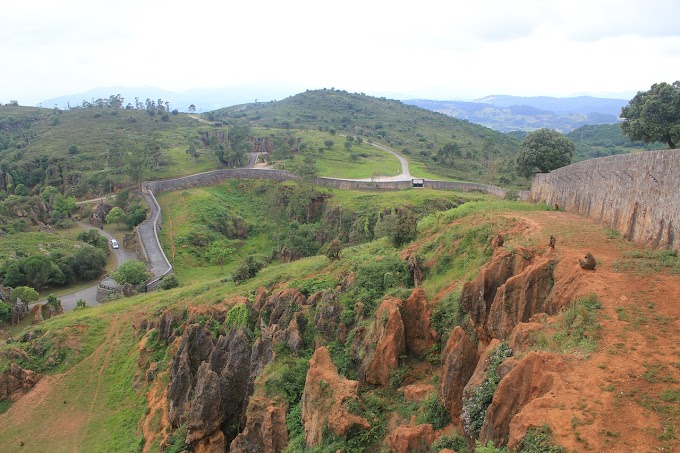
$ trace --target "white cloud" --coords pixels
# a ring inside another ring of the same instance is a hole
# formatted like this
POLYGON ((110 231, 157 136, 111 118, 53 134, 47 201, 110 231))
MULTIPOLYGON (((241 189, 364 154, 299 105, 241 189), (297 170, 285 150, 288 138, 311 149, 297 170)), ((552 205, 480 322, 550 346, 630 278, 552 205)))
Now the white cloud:
POLYGON ((680 5, 671 0, 588 1, 486 0, 471 2, 350 0, 333 4, 314 1, 198 2, 184 3, 179 7, 170 2, 120 0, 114 3, 70 0, 58 1, 13 2, 0 8, 0 53, 4 65, 0 73, 0 100, 18 99, 25 104, 71 92, 112 85, 152 85, 175 90, 268 82, 272 84, 313 88, 330 87, 396 96, 446 98, 472 98, 490 94, 557 95, 613 93, 630 93, 648 88, 654 82, 675 80, 680 66, 680 30, 676 25, 680 5))

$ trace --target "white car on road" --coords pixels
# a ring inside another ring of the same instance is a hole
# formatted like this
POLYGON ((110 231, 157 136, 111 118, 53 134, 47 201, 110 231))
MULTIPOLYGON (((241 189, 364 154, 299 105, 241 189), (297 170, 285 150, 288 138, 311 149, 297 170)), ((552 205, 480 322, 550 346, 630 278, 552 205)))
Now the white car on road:
POLYGON ((111 244, 113 249, 119 249, 119 245, 116 239, 111 239, 111 244))

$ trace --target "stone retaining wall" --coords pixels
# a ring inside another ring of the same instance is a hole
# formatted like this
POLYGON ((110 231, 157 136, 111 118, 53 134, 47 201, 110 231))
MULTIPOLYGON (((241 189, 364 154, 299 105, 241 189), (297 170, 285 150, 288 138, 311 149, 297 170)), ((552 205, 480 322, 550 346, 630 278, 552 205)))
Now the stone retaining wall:
MULTIPOLYGON (((268 179, 278 181, 295 180, 299 177, 291 172, 280 170, 256 169, 225 169, 206 172, 180 178, 148 182, 144 183, 145 190, 155 193, 197 187, 214 185, 228 179, 268 179)), ((378 190, 398 190, 412 187, 412 181, 360 181, 320 177, 314 179, 314 183, 321 186, 339 189, 378 190)), ((473 191, 488 193, 501 198, 505 196, 507 189, 488 185, 464 182, 456 182, 432 180, 425 180, 424 187, 440 190, 473 191)), ((519 193, 520 199, 528 199, 529 191, 519 193)))
POLYGON ((532 182, 531 200, 552 205, 557 204, 560 208, 585 216, 621 232, 627 239, 658 248, 680 249, 680 150, 666 150, 614 156, 588 160, 567 166, 546 174, 537 174, 532 182))

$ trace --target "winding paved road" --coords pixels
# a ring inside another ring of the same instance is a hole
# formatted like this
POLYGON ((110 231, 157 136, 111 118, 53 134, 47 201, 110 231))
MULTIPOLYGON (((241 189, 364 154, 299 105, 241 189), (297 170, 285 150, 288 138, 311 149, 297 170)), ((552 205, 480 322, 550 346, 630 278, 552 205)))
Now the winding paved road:
MULTIPOLYGON (((97 290, 99 282, 93 285, 84 289, 65 295, 59 296, 64 311, 71 311, 76 305, 77 300, 81 299, 85 300, 88 306, 101 305, 96 299, 97 290)), ((120 248, 118 249, 111 249, 116 260, 116 269, 125 261, 137 259, 136 254, 120 248)), ((119 286, 110 277, 106 277, 104 284, 114 287, 119 286)), ((110 247, 110 241, 114 237, 104 230, 98 230, 99 233, 107 238, 110 247)), ((96 228, 88 224, 81 222, 77 222, 78 226, 86 230, 96 228)), ((45 299, 37 303, 46 303, 45 299)), ((30 306, 36 305, 32 303, 30 306)))
POLYGON ((370 144, 377 148, 387 152, 395 156, 400 161, 402 170, 400 175, 398 175, 391 177, 379 177, 381 181, 407 181, 413 179, 410 173, 408 161, 400 154, 393 150, 383 145, 372 143, 370 144))

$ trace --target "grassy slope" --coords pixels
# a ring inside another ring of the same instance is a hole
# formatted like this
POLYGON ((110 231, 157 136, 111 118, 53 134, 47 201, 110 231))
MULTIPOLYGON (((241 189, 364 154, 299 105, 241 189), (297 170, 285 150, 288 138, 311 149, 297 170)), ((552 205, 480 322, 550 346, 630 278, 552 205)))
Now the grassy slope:
MULTIPOLYGON (((303 139, 309 149, 317 151, 316 158, 318 171, 320 176, 354 179, 370 178, 374 173, 383 176, 393 176, 399 174, 401 170, 399 161, 392 155, 376 148, 365 142, 361 144, 355 144, 349 150, 344 147, 345 137, 318 130, 295 131, 295 135, 303 139), (329 150, 324 145, 325 140, 331 140, 334 144, 329 150), (323 153, 317 152, 319 148, 323 148, 323 153), (369 157, 358 156, 365 154, 369 157)), ((254 135, 263 137, 272 134, 284 135, 288 130, 274 128, 258 127, 250 130, 254 135)), ((279 169, 295 169, 296 159, 276 165, 279 169)))
MULTIPOLYGON (((189 246, 184 239, 195 229, 200 228, 197 217, 200 212, 215 203, 225 207, 232 213, 243 218, 250 227, 249 237, 244 241, 232 241, 237 251, 233 258, 225 267, 225 275, 229 275, 240 259, 250 253, 256 253, 268 256, 277 248, 272 235, 276 229, 276 224, 271 220, 269 198, 277 186, 271 183, 238 181, 230 181, 222 185, 160 194, 157 199, 161 205, 164 218, 164 227, 161 231, 160 238, 165 250, 169 251, 168 255, 179 277, 193 281, 197 279, 216 278, 222 275, 220 266, 206 265, 204 249, 189 246)), ((423 189, 413 189, 404 191, 374 192, 347 190, 325 191, 332 196, 326 200, 332 206, 357 213, 412 206, 417 210, 448 202, 484 198, 480 195, 423 189)))
MULTIPOLYGON (((396 101, 339 91, 320 90, 305 92, 277 102, 248 104, 226 108, 210 113, 212 117, 235 121, 248 121, 252 126, 284 127, 294 129, 336 129, 340 134, 363 135, 364 139, 385 143, 406 154, 411 161, 419 162, 439 178, 451 178, 483 182, 492 182, 487 167, 482 164, 485 147, 492 143, 499 163, 499 174, 504 174, 510 179, 518 141, 511 137, 477 125, 396 101), (436 164, 431 158, 445 144, 450 142, 458 144, 463 154, 453 169, 436 164)), ((518 179, 516 183, 527 183, 518 179)))
POLYGON ((165 164, 147 176, 152 179, 183 175, 218 168, 218 162, 210 156, 202 156, 195 162, 184 152, 187 146, 187 137, 197 136, 198 132, 213 127, 201 123, 185 114, 170 115, 168 122, 161 121, 160 116, 149 116, 144 111, 107 109, 76 109, 57 113, 51 109, 24 107, 0 106, 0 131, 14 134, 21 149, 11 149, 0 151, 0 164, 30 172, 42 161, 66 163, 70 173, 83 174, 102 171, 106 168, 107 154, 112 145, 117 142, 127 146, 134 144, 142 145, 152 138, 157 139, 166 151, 165 164), (78 146, 78 153, 72 156, 68 151, 71 145, 78 146))
POLYGON ((602 125, 582 126, 567 134, 567 137, 575 143, 576 147, 575 155, 573 160, 578 161, 610 155, 632 153, 655 149, 665 149, 664 144, 654 143, 646 144, 642 142, 633 142, 621 132, 621 128, 619 124, 611 124, 607 125, 602 125))
MULTIPOLYGON (((227 300, 234 294, 251 296, 254 289, 260 286, 269 286, 325 274, 337 277, 367 255, 391 249, 385 240, 381 240, 344 250, 341 261, 333 262, 322 256, 307 258, 288 264, 274 265, 263 270, 253 279, 238 285, 215 278, 198 281, 184 280, 184 286, 167 292, 153 293, 62 316, 44 323, 39 329, 48 332, 48 345, 58 340, 71 345, 61 363, 45 374, 52 375, 4 415, 0 415, 0 444, 12 449, 21 441, 26 442, 23 451, 42 451, 48 442, 53 451, 137 451, 141 443, 136 423, 145 412, 144 396, 145 386, 138 394, 131 389, 138 349, 133 338, 131 325, 134 319, 157 316, 164 308, 211 305, 227 300)), ((428 269, 424 286, 429 300, 434 301, 455 293, 463 282, 473 277, 489 256, 488 240, 498 232, 517 225, 525 210, 547 209, 543 206, 494 200, 480 200, 424 219, 420 222, 418 239, 406 248, 416 248, 428 269)), ((553 225, 564 244, 575 242, 576 248, 587 247, 579 240, 584 226, 565 214, 553 225)), ((362 398, 389 407, 399 403, 399 395, 389 391, 375 392, 369 389, 362 389, 362 398)), ((593 224, 587 224, 588 234, 605 242, 616 241, 619 247, 626 250, 634 247, 615 238, 607 240, 607 229, 593 224)), ((527 245, 522 227, 506 235, 506 241, 527 245)), ((400 408, 406 421, 419 406, 412 404, 400 408)), ((0 350, 16 347, 26 347, 21 343, 0 345, 0 350)), ((40 371, 44 363, 38 360, 35 367, 40 371)), ((597 433, 587 438, 592 442, 597 433)), ((608 441, 618 442, 616 436, 608 441)), ((543 237, 553 229, 541 233, 543 237)), ((3 360, 0 369, 7 365, 3 360)))

